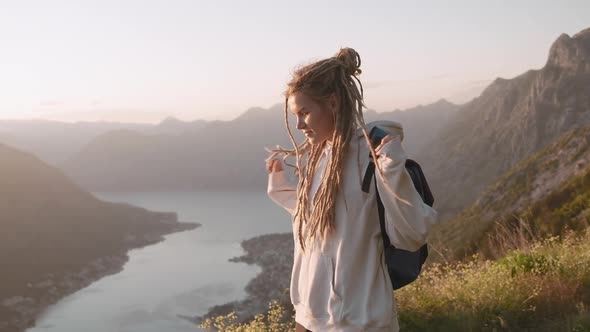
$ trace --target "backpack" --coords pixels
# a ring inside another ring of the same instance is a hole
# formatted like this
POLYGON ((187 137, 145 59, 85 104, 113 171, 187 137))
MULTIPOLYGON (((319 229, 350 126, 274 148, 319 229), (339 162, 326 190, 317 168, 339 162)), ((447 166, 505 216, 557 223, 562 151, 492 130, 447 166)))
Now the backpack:
MULTIPOLYGON (((394 290, 398 289, 416 280, 421 271, 423 265, 428 256, 428 248, 426 243, 418 250, 414 252, 399 249, 391 244, 386 232, 385 226, 384 207, 377 188, 376 176, 374 178, 375 165, 371 155, 371 159, 365 173, 362 185, 362 190, 368 194, 369 191, 371 179, 375 178, 375 187, 377 199, 379 219, 385 252, 385 258, 388 271, 394 290)), ((406 169, 411 177, 415 188, 427 205, 432 206, 434 199, 425 177, 419 164, 415 160, 407 159, 405 165, 406 169)), ((369 135, 373 148, 377 147, 381 141, 388 133, 377 127, 373 127, 369 135)))

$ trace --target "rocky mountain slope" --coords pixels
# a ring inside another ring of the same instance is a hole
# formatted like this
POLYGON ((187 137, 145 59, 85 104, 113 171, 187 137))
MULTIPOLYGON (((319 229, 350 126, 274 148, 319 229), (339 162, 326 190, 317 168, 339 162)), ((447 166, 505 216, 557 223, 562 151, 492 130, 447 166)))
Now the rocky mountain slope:
POLYGON ((497 79, 477 98, 462 106, 446 128, 419 153, 419 157, 428 176, 437 200, 436 204, 443 218, 449 218, 468 206, 487 186, 517 163, 552 142, 558 137, 569 130, 590 125, 590 29, 586 29, 571 37, 563 33, 551 46, 547 63, 542 69, 529 71, 512 79, 497 79))

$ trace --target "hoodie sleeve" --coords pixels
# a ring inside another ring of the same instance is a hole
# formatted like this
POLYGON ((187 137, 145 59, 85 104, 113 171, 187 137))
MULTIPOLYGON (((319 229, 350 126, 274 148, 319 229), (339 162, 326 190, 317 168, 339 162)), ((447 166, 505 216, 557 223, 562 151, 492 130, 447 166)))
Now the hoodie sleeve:
POLYGON ((282 207, 288 212, 292 215, 294 215, 296 206, 297 195, 296 194, 296 186, 291 183, 287 178, 284 171, 278 172, 273 172, 269 174, 268 183, 267 193, 270 198, 277 204, 282 207))
POLYGON ((424 203, 421 197, 414 187, 411 177, 405 167, 406 156, 399 136, 383 146, 379 154, 377 161, 383 172, 384 179, 376 168, 375 173, 379 193, 384 206, 385 214, 385 227, 391 243, 397 248, 412 251, 418 250, 425 242, 432 225, 437 222, 437 212, 431 207, 424 203))

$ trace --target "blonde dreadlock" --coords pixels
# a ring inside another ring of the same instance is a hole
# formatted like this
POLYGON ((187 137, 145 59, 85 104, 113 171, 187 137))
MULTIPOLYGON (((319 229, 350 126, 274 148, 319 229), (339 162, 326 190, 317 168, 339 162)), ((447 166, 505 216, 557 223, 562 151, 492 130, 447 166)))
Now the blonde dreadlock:
POLYGON ((298 240, 304 251, 306 240, 318 236, 323 237, 335 229, 334 223, 336 200, 336 196, 341 187, 343 167, 348 145, 357 128, 361 128, 374 158, 376 158, 375 151, 370 145, 362 112, 364 106, 362 85, 357 76, 361 74, 360 66, 362 62, 359 55, 353 48, 343 48, 334 56, 302 67, 296 70, 285 92, 285 125, 295 150, 275 150, 285 154, 285 158, 295 155, 297 160, 296 173, 299 177, 297 192, 297 204, 295 212, 295 219, 298 223, 298 240), (326 142, 318 145, 312 145, 307 138, 300 146, 296 144, 289 126, 287 101, 295 92, 301 92, 317 102, 323 104, 327 102, 331 95, 335 95, 339 100, 340 109, 333 114, 335 126, 331 141, 332 145, 331 154, 313 202, 310 209, 309 194, 313 177, 317 170, 320 158, 326 142), (303 227, 308 224, 307 231, 304 238, 303 227), (307 162, 302 168, 302 158, 307 162))

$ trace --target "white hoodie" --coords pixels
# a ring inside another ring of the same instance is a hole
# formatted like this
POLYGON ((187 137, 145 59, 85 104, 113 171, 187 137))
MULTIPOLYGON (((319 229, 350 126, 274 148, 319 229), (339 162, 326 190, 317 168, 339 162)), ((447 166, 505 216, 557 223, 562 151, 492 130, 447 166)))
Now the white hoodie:
MULTIPOLYGON (((324 239, 307 245, 304 252, 299 245, 297 223, 293 221, 293 231, 295 243, 290 292, 292 302, 296 311, 295 321, 314 332, 398 331, 399 327, 391 282, 387 271, 383 253, 383 246, 373 180, 369 194, 361 190, 363 177, 369 161, 369 150, 361 130, 352 138, 344 164, 341 190, 337 194, 335 218, 335 230, 324 239)), ((385 180, 375 171, 379 192, 385 208, 385 226, 391 242, 397 248, 415 251, 424 244, 430 228, 438 220, 436 211, 424 203, 415 189, 405 166, 406 156, 401 145, 403 134, 401 125, 387 120, 367 124, 368 131, 376 125, 397 137, 383 146, 377 160, 382 169, 385 180)), ((296 184, 290 183, 283 172, 269 173, 268 196, 293 215, 296 207, 296 184)), ((328 145, 311 186, 312 199, 318 187, 330 150, 328 145)))

